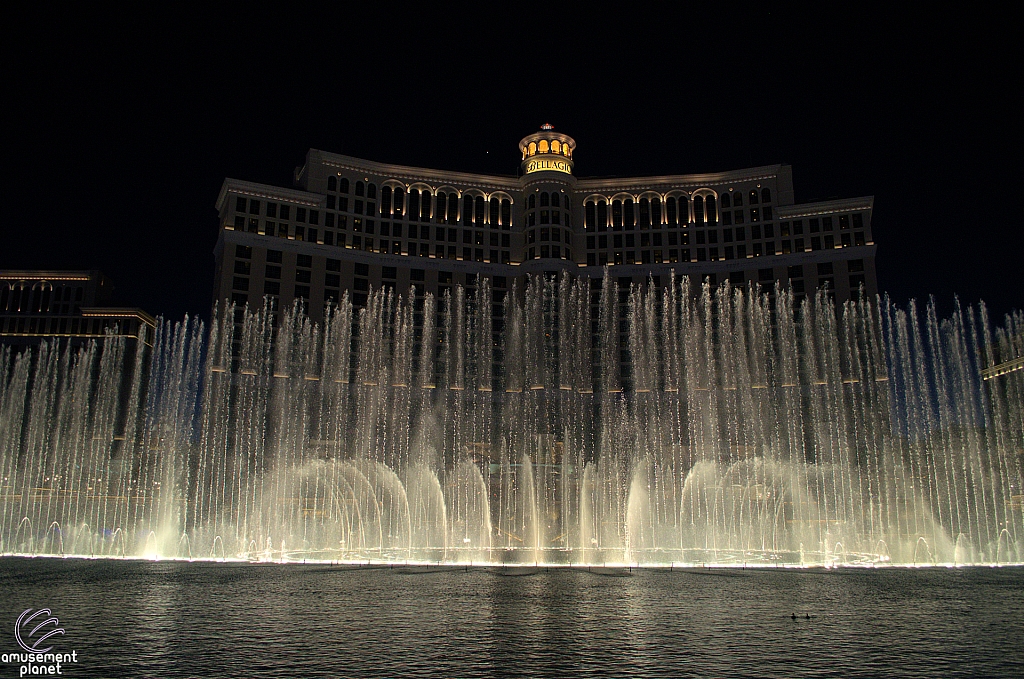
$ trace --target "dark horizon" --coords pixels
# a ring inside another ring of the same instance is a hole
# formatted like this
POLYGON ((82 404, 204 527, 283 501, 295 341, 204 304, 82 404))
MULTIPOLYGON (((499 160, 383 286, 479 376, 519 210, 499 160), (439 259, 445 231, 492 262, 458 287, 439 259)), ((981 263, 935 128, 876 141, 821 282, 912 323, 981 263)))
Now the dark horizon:
POLYGON ((1024 242, 1014 211, 1020 193, 1019 134, 1011 102, 1021 63, 995 29, 960 26, 956 17, 920 18, 910 13, 872 22, 850 15, 812 27, 799 14, 755 13, 738 22, 686 23, 691 39, 679 43, 657 37, 680 18, 668 15, 610 46, 592 39, 595 20, 545 14, 545 22, 563 20, 574 27, 552 50, 531 16, 515 17, 504 34, 493 23, 468 24, 458 41, 435 40, 429 23, 399 22, 389 15, 204 16, 201 26, 185 16, 27 19, 21 39, 5 46, 15 67, 8 101, 16 120, 8 125, 8 203, 0 269, 101 269, 115 283, 115 301, 170 318, 210 314, 217 193, 225 177, 287 186, 309 147, 387 163, 470 172, 515 175, 518 165, 517 141, 547 121, 577 140, 576 175, 583 177, 702 173, 781 163, 792 165, 797 202, 873 195, 879 288, 899 303, 936 296, 941 316, 950 313, 955 294, 965 305, 985 300, 997 325, 1005 312, 1022 307, 1019 258, 1024 242))

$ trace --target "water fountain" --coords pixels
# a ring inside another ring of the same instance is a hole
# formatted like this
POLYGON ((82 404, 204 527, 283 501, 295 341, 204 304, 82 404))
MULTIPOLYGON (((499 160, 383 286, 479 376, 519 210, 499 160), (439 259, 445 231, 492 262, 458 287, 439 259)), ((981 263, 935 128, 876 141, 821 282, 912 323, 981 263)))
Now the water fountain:
POLYGON ((691 286, 686 277, 661 288, 622 290, 606 275, 599 292, 584 280, 535 278, 504 300, 504 334, 492 334, 492 293, 485 280, 471 292, 458 288, 440 300, 377 290, 357 313, 346 299, 318 325, 294 309, 276 323, 269 310, 224 310, 208 329, 196 319, 161 324, 152 348, 111 337, 76 351, 48 343, 23 354, 0 353, 0 553, 231 559, 473 563, 660 564, 1018 563, 1023 561, 1024 371, 984 381, 981 368, 1021 355, 1024 317, 1016 313, 994 332, 983 309, 957 309, 941 322, 933 307, 898 309, 884 299, 833 307, 823 292, 795 307, 789 292, 691 286))

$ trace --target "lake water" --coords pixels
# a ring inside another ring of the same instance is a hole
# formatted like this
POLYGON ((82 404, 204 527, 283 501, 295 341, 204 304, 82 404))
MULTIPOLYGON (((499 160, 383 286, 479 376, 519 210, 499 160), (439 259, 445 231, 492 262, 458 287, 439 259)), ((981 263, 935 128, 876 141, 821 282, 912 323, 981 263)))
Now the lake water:
MULTIPOLYGON (((452 569, 0 558, 0 653, 20 653, 14 632, 18 616, 26 609, 49 608, 66 634, 52 637, 53 652, 75 652, 77 662, 62 665, 62 676, 79 677, 706 677, 925 677, 1007 677, 1024 675, 1024 568, 743 570, 739 569, 638 570, 452 569)), ((0 677, 18 677, 21 663, 0 664, 0 677)))

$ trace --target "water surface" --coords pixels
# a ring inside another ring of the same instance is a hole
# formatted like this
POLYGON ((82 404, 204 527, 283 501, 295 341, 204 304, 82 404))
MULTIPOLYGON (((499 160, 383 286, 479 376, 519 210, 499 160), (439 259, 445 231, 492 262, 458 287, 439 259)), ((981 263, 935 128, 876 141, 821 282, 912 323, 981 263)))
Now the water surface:
MULTIPOLYGON (((18 652, 12 628, 25 608, 50 608, 67 634, 56 638, 54 651, 77 651, 79 663, 64 667, 64 676, 187 677, 346 677, 449 676, 480 677, 651 677, 736 676, 741 677, 1020 676, 1024 631, 1024 568, 688 570, 453 569, 0 558, 0 652, 18 652)), ((0 677, 18 677, 18 664, 0 665, 0 677)))

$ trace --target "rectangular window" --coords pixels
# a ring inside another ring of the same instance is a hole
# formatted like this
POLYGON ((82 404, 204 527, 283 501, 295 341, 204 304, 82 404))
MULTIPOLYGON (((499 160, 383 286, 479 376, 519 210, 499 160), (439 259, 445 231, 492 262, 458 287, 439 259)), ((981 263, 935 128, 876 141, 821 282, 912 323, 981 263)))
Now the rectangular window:
POLYGON ((295 212, 296 214, 295 219, 299 222, 306 222, 306 208, 297 207, 295 212))
POLYGON ((302 283, 311 283, 311 271, 307 270, 297 270, 295 276, 295 281, 302 283))
POLYGON ((235 276, 233 279, 233 289, 238 290, 248 290, 249 279, 245 277, 235 276))
POLYGON ((268 250, 266 254, 266 258, 267 262, 276 263, 281 263, 283 260, 283 255, 282 251, 272 250, 268 250))
POLYGON ((312 265, 312 259, 311 255, 299 254, 296 257, 296 262, 297 266, 306 268, 310 268, 312 265))
POLYGON ((243 197, 236 197, 236 207, 235 211, 243 213, 247 211, 247 199, 243 197))
POLYGON ((849 229, 850 226, 849 221, 849 215, 839 215, 839 226, 840 230, 849 229))
POLYGON ((266 202, 265 215, 270 218, 276 218, 277 204, 272 202, 266 202))
POLYGON ((281 279, 281 267, 276 265, 267 265, 265 269, 265 278, 270 279, 281 279))
POLYGON ((304 299, 309 299, 310 295, 310 290, 309 286, 301 285, 296 285, 295 290, 294 297, 304 299))
POLYGON ((264 286, 264 295, 280 295, 280 283, 277 281, 265 281, 264 286))

